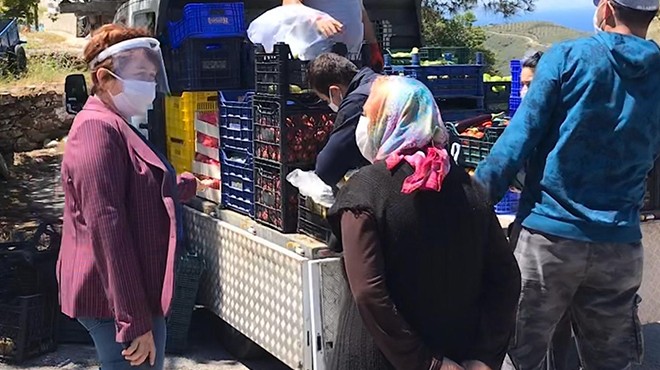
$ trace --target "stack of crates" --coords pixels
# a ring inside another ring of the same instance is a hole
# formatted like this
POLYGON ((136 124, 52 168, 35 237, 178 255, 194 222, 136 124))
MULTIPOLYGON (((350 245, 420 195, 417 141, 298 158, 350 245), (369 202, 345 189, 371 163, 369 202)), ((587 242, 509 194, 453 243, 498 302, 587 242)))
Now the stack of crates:
POLYGON ((168 157, 177 173, 191 172, 202 179, 213 179, 215 183, 212 188, 199 193, 198 196, 216 202, 220 202, 221 198, 220 184, 221 174, 219 142, 220 132, 218 118, 218 92, 183 92, 180 97, 176 96, 166 97, 165 102, 166 124, 166 144, 168 157))
POLYGON ((314 168, 317 154, 325 144, 333 128, 335 115, 329 109, 327 104, 310 91, 307 79, 307 62, 294 58, 288 45, 280 43, 275 45, 272 53, 268 53, 259 45, 255 51, 255 93, 253 101, 253 115, 255 207, 255 217, 257 221, 285 233, 296 232, 298 223, 299 193, 286 179, 287 175, 295 169, 309 170, 314 168))
POLYGON ((402 65, 400 60, 393 66, 393 59, 387 54, 385 60, 385 73, 389 75, 396 75, 409 77, 417 79, 424 83, 434 95, 442 112, 443 119, 447 121, 456 121, 484 113, 484 85, 483 80, 484 62, 482 53, 476 53, 473 60, 463 55, 458 55, 458 50, 451 52, 445 52, 443 48, 422 48, 418 53, 412 53, 408 63, 402 65), (454 63, 455 56, 461 58, 454 63), (471 62, 472 64, 461 64, 471 62))
POLYGON ((222 203, 223 207, 251 217, 255 216, 254 197, 254 173, 252 103, 254 92, 250 90, 232 90, 219 92, 218 96, 222 166, 222 203))
POLYGON ((521 80, 522 64, 520 60, 512 60, 510 63, 511 74, 512 78, 511 89, 511 94, 509 100, 509 116, 513 116, 517 110, 522 100, 521 95, 522 85, 521 80))
POLYGON ((183 19, 177 22, 170 23, 169 30, 173 74, 172 83, 177 91, 216 91, 220 89, 239 89, 242 83, 243 68, 247 68, 246 53, 249 49, 245 35, 244 5, 241 1, 231 3, 193 3, 185 5, 183 9, 183 19))

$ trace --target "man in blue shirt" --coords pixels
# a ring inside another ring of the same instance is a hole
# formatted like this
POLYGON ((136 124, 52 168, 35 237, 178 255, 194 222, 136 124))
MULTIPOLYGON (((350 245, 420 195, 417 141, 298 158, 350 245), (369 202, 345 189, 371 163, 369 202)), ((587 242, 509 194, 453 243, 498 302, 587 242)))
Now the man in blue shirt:
POLYGON ((642 359, 642 336, 637 313, 639 298, 636 293, 641 283, 643 259, 641 240, 640 215, 646 179, 660 150, 660 48, 653 42, 645 40, 648 27, 659 8, 658 0, 599 0, 593 24, 600 31, 592 37, 560 43, 544 54, 527 95, 507 129, 476 173, 476 179, 485 186, 493 201, 500 200, 519 170, 527 163, 527 172, 518 218, 522 225, 515 252, 522 274, 522 290, 516 329, 507 364, 519 370, 538 370, 544 365, 549 342, 557 324, 566 311, 570 311, 576 333, 582 364, 585 369, 621 370, 642 359))

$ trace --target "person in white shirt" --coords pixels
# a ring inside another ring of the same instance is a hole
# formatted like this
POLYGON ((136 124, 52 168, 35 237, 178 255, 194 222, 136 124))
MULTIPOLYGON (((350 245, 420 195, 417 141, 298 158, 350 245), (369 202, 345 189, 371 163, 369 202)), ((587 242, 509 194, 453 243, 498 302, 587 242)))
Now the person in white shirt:
POLYGON ((371 53, 371 67, 378 72, 382 70, 383 62, 383 58, 372 22, 370 20, 362 0, 283 0, 281 5, 303 4, 312 8, 328 14, 331 18, 323 18, 316 21, 316 25, 319 31, 325 36, 346 45, 350 53, 358 53, 364 40, 369 45, 371 53))

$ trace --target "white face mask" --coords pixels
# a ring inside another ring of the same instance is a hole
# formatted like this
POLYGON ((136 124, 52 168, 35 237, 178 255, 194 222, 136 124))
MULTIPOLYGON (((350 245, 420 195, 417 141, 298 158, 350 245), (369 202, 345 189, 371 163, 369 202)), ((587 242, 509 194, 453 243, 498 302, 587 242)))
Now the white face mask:
MULTIPOLYGON (((601 31, 603 31, 603 29, 601 26, 604 21, 599 22, 598 18, 598 14, 602 4, 604 3, 600 3, 596 8, 593 18, 593 24, 595 32, 597 33, 601 31)), ((604 4, 607 4, 605 1, 604 4)))
MULTIPOLYGON (((339 109, 339 105, 334 103, 333 101, 333 97, 330 89, 329 88, 328 95, 329 101, 328 105, 331 110, 336 113, 339 109)), ((340 103, 341 105, 341 100, 343 100, 343 96, 340 91, 340 103)))
POLYGON ((528 86, 526 85, 524 85, 521 90, 520 95, 521 99, 525 97, 528 91, 528 86))
POLYGON ((369 119, 365 116, 361 116, 357 125, 355 135, 357 145, 360 151, 364 158, 368 160, 370 163, 374 163, 375 150, 369 137, 368 128, 370 123, 369 119))
POLYGON ((111 72, 109 72, 123 84, 123 91, 117 95, 111 96, 115 107, 122 116, 128 120, 135 116, 144 116, 148 111, 156 97, 156 88, 157 84, 154 82, 148 82, 136 80, 125 80, 111 72))

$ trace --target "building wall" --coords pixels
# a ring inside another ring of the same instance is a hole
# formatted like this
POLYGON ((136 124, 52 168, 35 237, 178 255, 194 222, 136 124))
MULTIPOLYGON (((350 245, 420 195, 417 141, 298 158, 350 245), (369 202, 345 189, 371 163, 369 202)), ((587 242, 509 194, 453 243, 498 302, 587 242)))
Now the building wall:
POLYGON ((60 14, 55 22, 51 21, 47 16, 47 12, 49 0, 40 0, 40 8, 42 12, 40 19, 40 23, 43 24, 45 31, 49 31, 64 32, 68 33, 72 35, 76 35, 77 19, 74 14, 60 14))

